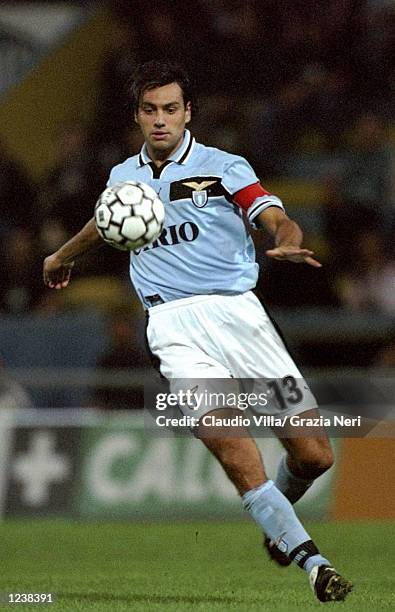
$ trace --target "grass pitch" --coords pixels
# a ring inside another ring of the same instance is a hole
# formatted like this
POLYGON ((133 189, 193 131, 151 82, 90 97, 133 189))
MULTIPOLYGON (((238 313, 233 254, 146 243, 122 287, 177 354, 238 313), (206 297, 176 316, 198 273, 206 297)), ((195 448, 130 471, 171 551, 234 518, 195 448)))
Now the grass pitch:
MULTIPOLYGON (((162 611, 268 611, 317 610, 322 605, 313 597, 306 575, 297 567, 279 568, 267 560, 262 550, 259 530, 251 523, 165 523, 143 524, 107 523, 100 524, 44 521, 10 521, 0 524, 0 592, 54 593, 57 599, 55 603, 35 605, 21 604, 11 606, 24 612, 46 608, 54 611, 162 611)), ((362 611, 395 610, 395 531, 393 523, 336 524, 309 524, 309 531, 321 549, 344 575, 354 581, 354 591, 344 603, 325 604, 330 610, 334 606, 343 611, 362 611)))

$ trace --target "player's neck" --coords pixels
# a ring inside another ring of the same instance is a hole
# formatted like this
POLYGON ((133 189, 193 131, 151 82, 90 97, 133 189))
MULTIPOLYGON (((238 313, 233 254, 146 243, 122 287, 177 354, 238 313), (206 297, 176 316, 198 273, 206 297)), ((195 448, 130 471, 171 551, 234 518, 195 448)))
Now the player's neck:
POLYGON ((152 161, 156 167, 160 168, 181 146, 184 140, 183 136, 179 141, 176 146, 169 150, 158 150, 154 149, 147 144, 147 151, 152 161))
POLYGON ((166 151, 151 151, 148 149, 149 156, 156 167, 160 168, 167 160, 173 152, 173 151, 168 152, 166 151))

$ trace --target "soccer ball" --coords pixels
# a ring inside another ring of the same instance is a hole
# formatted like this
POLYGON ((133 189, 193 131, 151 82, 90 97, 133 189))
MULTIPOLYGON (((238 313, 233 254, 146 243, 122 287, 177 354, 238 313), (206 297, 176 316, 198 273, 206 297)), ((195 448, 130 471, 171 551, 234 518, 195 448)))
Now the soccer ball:
POLYGON ((94 212, 96 227, 99 233, 106 243, 118 249, 126 251, 141 248, 153 242, 161 234, 165 215, 164 206, 157 194, 149 185, 140 182, 129 181, 106 188, 97 201, 94 212))

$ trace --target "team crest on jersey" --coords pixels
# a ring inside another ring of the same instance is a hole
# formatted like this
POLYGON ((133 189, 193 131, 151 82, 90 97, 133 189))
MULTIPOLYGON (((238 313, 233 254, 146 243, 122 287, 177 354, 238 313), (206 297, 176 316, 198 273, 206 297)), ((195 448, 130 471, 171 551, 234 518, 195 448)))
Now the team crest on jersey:
POLYGON ((207 203, 208 199, 208 194, 206 190, 202 191, 193 191, 192 194, 192 200, 195 206, 199 208, 203 208, 207 203))
POLYGON ((207 203, 208 199, 208 195, 207 188, 216 183, 216 180, 206 180, 199 183, 195 181, 183 182, 182 184, 189 188, 193 189, 191 196, 192 196, 192 200, 195 206, 199 208, 203 208, 207 203))

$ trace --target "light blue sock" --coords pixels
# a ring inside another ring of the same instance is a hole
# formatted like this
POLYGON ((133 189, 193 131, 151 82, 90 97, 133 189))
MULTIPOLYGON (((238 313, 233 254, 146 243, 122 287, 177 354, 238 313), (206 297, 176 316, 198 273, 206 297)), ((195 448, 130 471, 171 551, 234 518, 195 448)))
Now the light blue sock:
POLYGON ((257 523, 273 542, 274 541, 280 550, 289 556, 292 560, 309 573, 314 565, 330 565, 329 561, 321 555, 297 517, 291 504, 283 494, 278 489, 270 479, 259 487, 249 491, 242 496, 243 504, 257 523))
POLYGON ((295 503, 300 499, 313 483, 315 479, 303 479, 292 474, 287 464, 286 455, 283 455, 279 464, 275 482, 276 487, 277 487, 293 505, 295 503))

